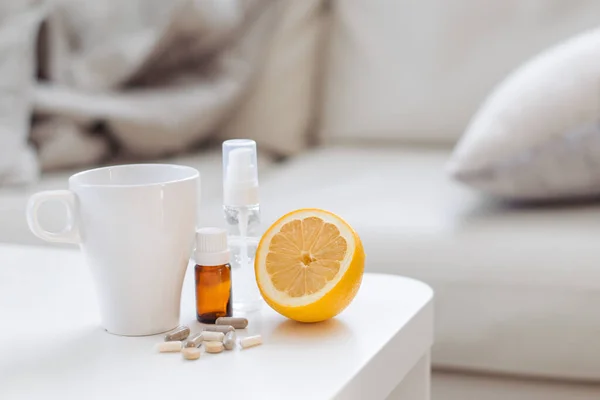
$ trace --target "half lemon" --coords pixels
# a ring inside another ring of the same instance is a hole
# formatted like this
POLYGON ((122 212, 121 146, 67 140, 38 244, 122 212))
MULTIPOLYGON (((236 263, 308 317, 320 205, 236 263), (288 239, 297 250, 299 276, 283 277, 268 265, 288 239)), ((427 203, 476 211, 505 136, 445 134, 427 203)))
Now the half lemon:
POLYGON ((258 246, 255 261, 255 272, 258 286, 264 299, 274 310, 287 317, 300 322, 318 322, 334 317, 347 307, 356 295, 360 286, 364 269, 365 254, 360 238, 347 222, 333 213, 318 209, 300 209, 287 214, 274 223, 263 236, 258 246))

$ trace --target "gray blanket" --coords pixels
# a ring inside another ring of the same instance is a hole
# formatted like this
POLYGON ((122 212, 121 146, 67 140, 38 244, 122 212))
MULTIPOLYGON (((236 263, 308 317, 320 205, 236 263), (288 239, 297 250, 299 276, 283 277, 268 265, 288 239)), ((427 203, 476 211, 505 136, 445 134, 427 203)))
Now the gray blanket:
POLYGON ((3 0, 0 5, 0 184, 26 182, 35 179, 40 170, 89 165, 119 157, 142 159, 167 155, 182 151, 206 139, 228 118, 251 85, 269 40, 271 28, 276 16, 277 0, 61 0, 55 1, 3 0))

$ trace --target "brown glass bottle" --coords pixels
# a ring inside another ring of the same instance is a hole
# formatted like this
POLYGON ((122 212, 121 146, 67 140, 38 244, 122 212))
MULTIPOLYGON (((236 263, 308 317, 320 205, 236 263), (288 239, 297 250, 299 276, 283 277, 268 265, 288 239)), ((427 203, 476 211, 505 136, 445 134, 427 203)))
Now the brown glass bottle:
POLYGON ((229 263, 230 254, 227 245, 227 238, 226 231, 216 228, 204 228, 197 231, 196 236, 196 249, 195 256, 196 260, 195 273, 196 311, 196 317, 199 322, 206 323, 214 323, 217 318, 221 317, 232 316, 232 296, 231 267, 229 263))
POLYGON ((195 265, 195 272, 196 298, 196 309, 197 313, 196 317, 199 322, 206 323, 214 323, 217 318, 222 317, 228 317, 232 316, 232 309, 231 296, 232 292, 231 277, 231 267, 229 263, 221 265, 215 266, 195 265))

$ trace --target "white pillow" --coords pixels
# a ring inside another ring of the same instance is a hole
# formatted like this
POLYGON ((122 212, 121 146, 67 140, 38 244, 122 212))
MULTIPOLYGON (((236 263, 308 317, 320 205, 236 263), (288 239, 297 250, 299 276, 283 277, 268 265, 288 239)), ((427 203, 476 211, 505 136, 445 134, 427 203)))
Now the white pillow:
POLYGON ((524 200, 553 200, 593 196, 600 194, 600 30, 596 29, 577 36, 542 53, 519 68, 508 77, 490 95, 473 118, 465 134, 458 144, 448 165, 448 169, 453 177, 471 186, 492 194, 511 199, 524 200))

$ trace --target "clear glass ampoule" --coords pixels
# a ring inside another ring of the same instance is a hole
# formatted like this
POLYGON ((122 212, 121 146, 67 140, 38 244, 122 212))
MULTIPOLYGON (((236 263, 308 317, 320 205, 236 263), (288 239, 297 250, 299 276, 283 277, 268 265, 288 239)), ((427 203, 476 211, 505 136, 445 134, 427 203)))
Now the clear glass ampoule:
POLYGON ((262 299, 256 283, 254 271, 254 260, 260 232, 260 210, 258 194, 258 181, 256 143, 251 140, 228 140, 223 143, 223 178, 224 200, 223 206, 231 255, 232 276, 234 297, 233 298, 233 310, 241 312, 250 312, 259 309, 262 303, 262 299))

